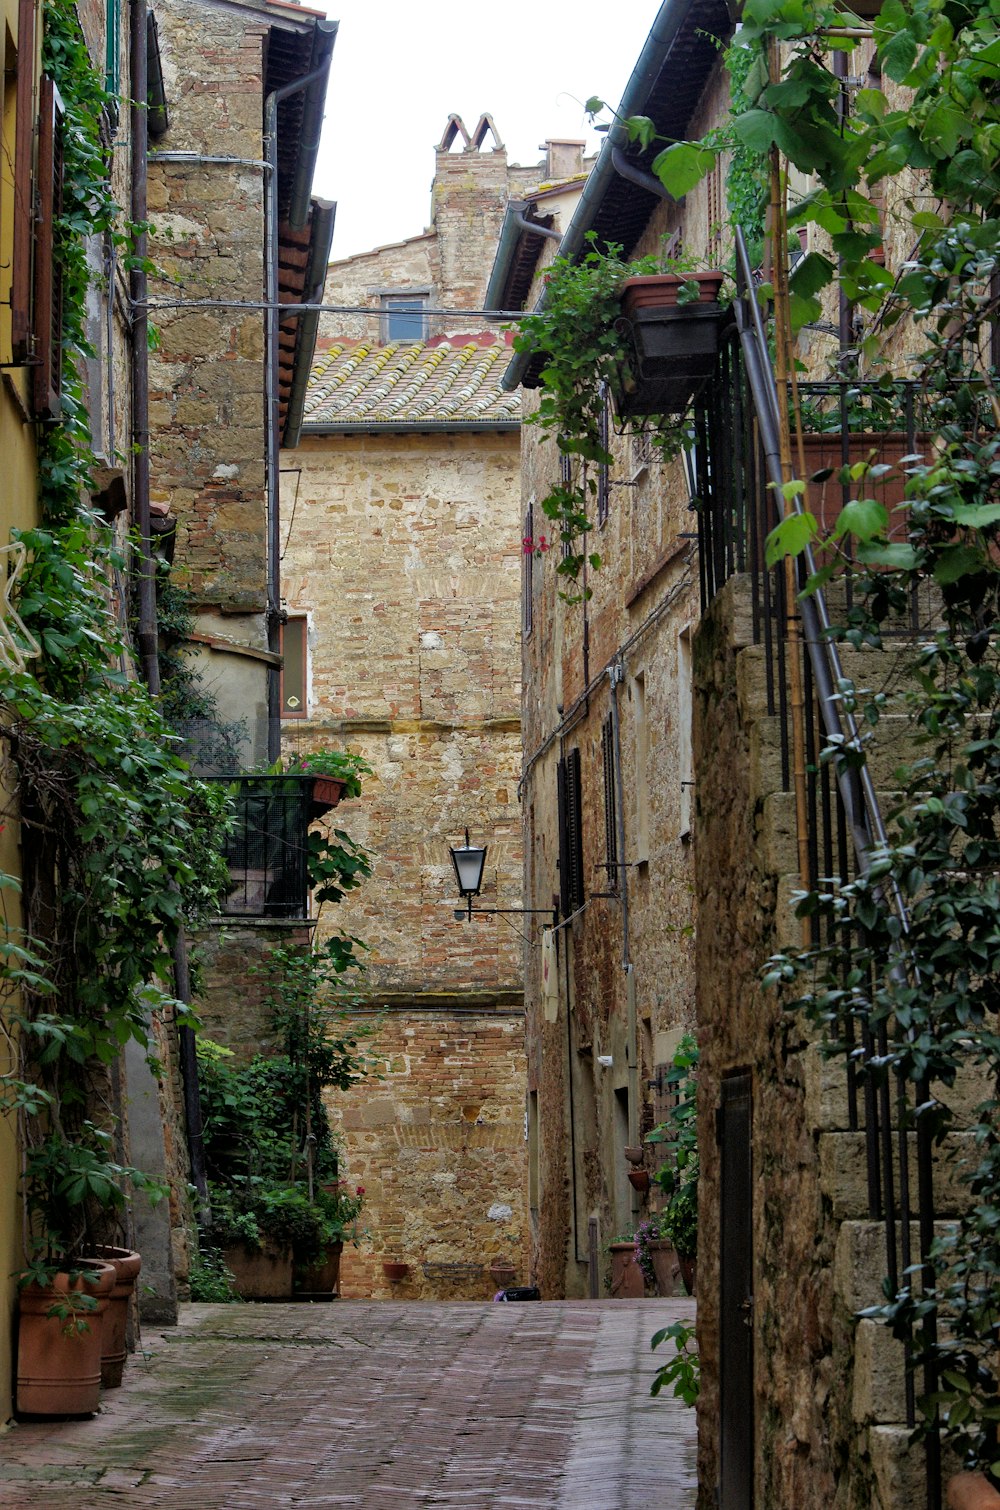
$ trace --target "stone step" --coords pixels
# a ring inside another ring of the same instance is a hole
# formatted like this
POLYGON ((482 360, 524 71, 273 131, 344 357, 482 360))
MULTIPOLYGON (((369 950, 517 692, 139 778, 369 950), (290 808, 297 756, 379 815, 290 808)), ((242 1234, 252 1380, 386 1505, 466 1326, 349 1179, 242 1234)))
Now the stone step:
MULTIPOLYGON (((847 1087, 847 1067, 845 1057, 839 1053, 833 1056, 825 1054, 818 1038, 804 1049, 802 1058, 805 1080, 805 1123, 812 1132, 851 1131, 847 1087)), ((933 1096, 952 1111, 955 1130, 967 1128, 976 1120, 976 1107, 993 1097, 990 1074, 983 1066, 967 1063, 962 1065, 952 1086, 932 1085, 933 1096)), ((864 1084, 859 1079, 857 1094, 858 1129, 865 1127, 864 1084)))

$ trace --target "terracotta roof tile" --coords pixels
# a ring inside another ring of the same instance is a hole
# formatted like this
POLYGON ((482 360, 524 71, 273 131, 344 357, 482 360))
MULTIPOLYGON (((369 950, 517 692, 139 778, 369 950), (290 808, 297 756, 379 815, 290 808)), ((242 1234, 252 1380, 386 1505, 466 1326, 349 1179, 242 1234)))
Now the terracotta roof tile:
POLYGON ((378 424, 391 428, 396 423, 412 424, 422 421, 484 424, 517 422, 520 417, 520 395, 502 392, 500 385, 511 351, 503 340, 484 345, 475 337, 463 343, 392 343, 385 345, 334 343, 318 355, 312 369, 305 407, 304 428, 342 424, 378 424))

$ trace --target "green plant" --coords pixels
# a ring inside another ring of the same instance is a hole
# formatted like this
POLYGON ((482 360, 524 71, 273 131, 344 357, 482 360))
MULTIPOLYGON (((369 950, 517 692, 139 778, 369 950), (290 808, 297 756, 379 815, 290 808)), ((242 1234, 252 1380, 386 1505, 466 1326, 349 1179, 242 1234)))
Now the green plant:
POLYGON ((647 1282, 655 1288, 657 1281, 657 1277, 651 1250, 649 1244, 660 1239, 665 1235, 661 1229, 660 1219, 655 1216, 642 1222, 637 1226, 634 1238, 637 1260, 647 1282))
POLYGON ((345 782, 346 796, 357 797, 361 791, 361 776, 373 774, 371 766, 360 756, 347 751, 327 749, 305 752, 295 752, 287 758, 284 767, 289 773, 302 773, 320 776, 329 776, 345 782))
POLYGON ((190 1297, 193 1302, 208 1303, 228 1303, 239 1300, 234 1288, 234 1277, 217 1248, 201 1247, 192 1257, 189 1270, 190 1297))
POLYGON ((679 1320, 656 1332, 651 1339, 651 1349, 655 1351, 667 1338, 675 1343, 675 1355, 658 1368, 650 1388, 650 1394, 655 1397, 668 1385, 673 1385, 673 1394, 689 1406, 696 1404, 700 1391, 700 1359, 695 1340, 695 1328, 679 1320))
POLYGON ((650 1133, 646 1141, 663 1148, 669 1157, 653 1177, 668 1200, 666 1207, 657 1217, 661 1233, 682 1257, 695 1257, 697 1249, 698 1195, 697 1074, 699 1051, 695 1037, 687 1032, 680 1040, 663 1083, 675 1098, 665 1120, 650 1133))
POLYGON ((130 1037, 148 1048, 148 1018, 170 1003, 171 950, 180 928, 211 911, 228 880, 221 856, 228 801, 194 780, 171 749, 171 730, 147 690, 126 676, 131 652, 117 614, 114 584, 129 568, 109 526, 80 502, 92 491, 94 461, 82 379, 88 275, 86 240, 106 234, 130 257, 140 228, 124 221, 108 181, 100 122, 111 101, 91 63, 74 7, 67 0, 47 4, 43 62, 65 102, 62 203, 55 230, 55 255, 63 278, 61 416, 38 435, 41 524, 19 535, 28 559, 15 589, 17 611, 28 632, 24 669, 0 668, 0 739, 7 813, 17 814, 22 847, 24 927, 6 926, 0 960, 3 1025, 13 1069, 2 1078, 3 1115, 16 1118, 23 1157, 27 1255, 32 1279, 80 1264, 84 1247, 107 1239, 106 1227, 141 1176, 110 1153, 109 1070, 130 1037))

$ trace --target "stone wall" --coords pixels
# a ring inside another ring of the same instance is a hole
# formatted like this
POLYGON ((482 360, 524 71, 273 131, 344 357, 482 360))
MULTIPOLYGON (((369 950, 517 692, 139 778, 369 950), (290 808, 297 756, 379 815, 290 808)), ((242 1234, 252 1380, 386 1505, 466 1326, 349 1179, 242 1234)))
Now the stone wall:
POLYGON ((530 1259, 524 1199, 526 1171, 523 1024, 519 1001, 516 1006, 467 1006, 459 1010, 395 1007, 372 1021, 376 1033, 370 1043, 379 1079, 330 1098, 331 1121, 343 1149, 341 1178, 365 1189, 364 1234, 357 1247, 344 1247, 341 1293, 345 1298, 369 1296, 404 1299, 485 1299, 497 1288, 488 1271, 490 1262, 503 1256, 515 1266, 517 1284, 530 1282, 530 1259), (410 1265, 403 1282, 389 1282, 381 1267, 385 1259, 410 1265))

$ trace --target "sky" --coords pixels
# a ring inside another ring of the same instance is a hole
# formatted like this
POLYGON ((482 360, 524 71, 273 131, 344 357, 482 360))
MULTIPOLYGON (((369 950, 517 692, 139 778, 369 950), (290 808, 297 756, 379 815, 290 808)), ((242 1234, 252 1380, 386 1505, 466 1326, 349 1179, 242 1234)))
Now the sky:
POLYGON ((327 0, 327 14, 340 22, 327 97, 326 118, 313 192, 338 202, 332 255, 335 260, 422 232, 429 220, 434 151, 452 111, 461 115, 471 134, 483 113, 491 113, 511 163, 533 164, 542 160, 539 144, 549 137, 587 138, 589 154, 602 140, 588 129, 582 104, 595 94, 616 106, 658 11, 660 0, 479 0, 327 0))

